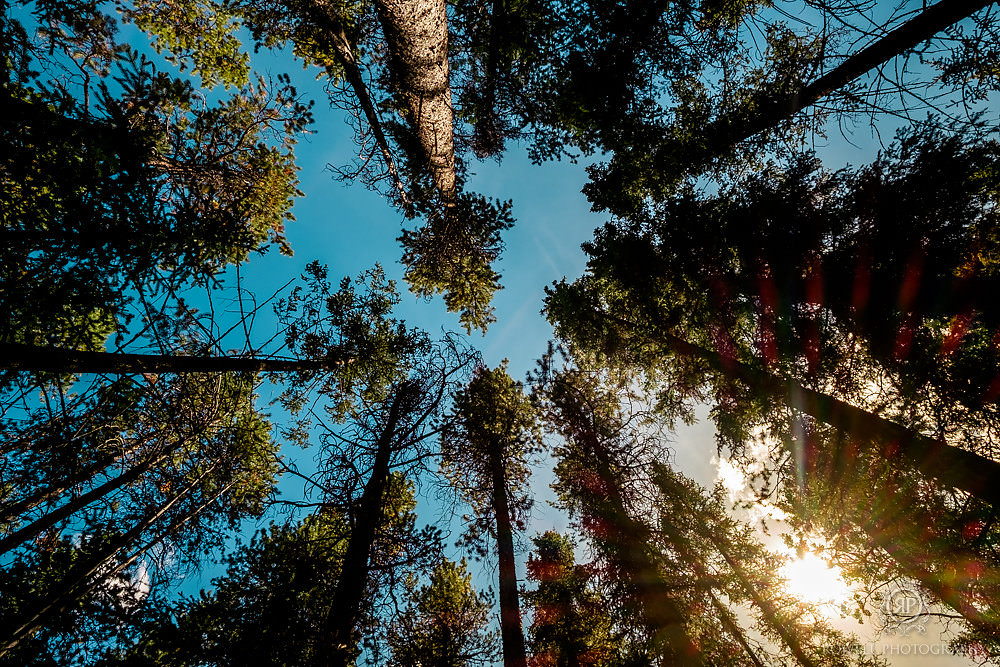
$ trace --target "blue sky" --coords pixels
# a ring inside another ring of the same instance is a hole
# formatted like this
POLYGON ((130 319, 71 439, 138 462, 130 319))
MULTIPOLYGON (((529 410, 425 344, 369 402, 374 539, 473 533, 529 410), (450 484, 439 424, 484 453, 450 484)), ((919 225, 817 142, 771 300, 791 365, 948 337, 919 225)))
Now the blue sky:
MULTIPOLYGON (((443 330, 460 331, 457 314, 447 313, 440 297, 426 301, 406 292, 397 240, 403 218, 378 194, 357 183, 340 182, 326 165, 348 165, 358 152, 343 112, 329 109, 321 85, 314 80, 315 69, 306 70, 283 53, 254 57, 272 74, 289 73, 302 94, 316 99, 315 123, 296 151, 303 197, 294 204, 297 220, 286 228, 295 257, 282 257, 276 251, 254 258, 240 270, 244 287, 262 298, 302 273, 307 262, 318 260, 329 265, 331 280, 343 275, 355 275, 379 262, 404 295, 397 315, 433 334, 443 330)), ((482 351, 486 363, 492 367, 509 358, 511 375, 521 379, 543 353, 553 332, 540 313, 544 287, 564 277, 574 279, 585 270, 585 255, 579 247, 607 217, 593 212, 579 189, 587 181, 583 164, 559 163, 531 164, 521 146, 510 144, 502 162, 472 163, 468 189, 491 197, 513 200, 516 226, 504 233, 505 253, 496 265, 505 287, 494 298, 497 320, 485 335, 473 332, 469 341, 482 351)), ((716 475, 714 428, 704 421, 676 433, 674 445, 677 468, 702 483, 711 485, 716 475)), ((879 149, 870 127, 860 126, 849 142, 835 133, 820 151, 830 168, 869 161, 879 149)), ((536 507, 527 537, 548 528, 566 529, 566 518, 549 506, 551 473, 543 463, 535 475, 536 507)), ((940 657, 925 663, 908 658, 892 660, 893 664, 964 664, 960 659, 940 657)), ((274 331, 268 308, 259 321, 258 340, 274 331)), ((477 586, 487 586, 496 574, 491 565, 477 571, 477 586)), ((425 520, 433 520, 437 509, 425 501, 421 504, 425 520)), ((205 572, 196 582, 202 587, 215 572, 205 572)), ((890 141, 892 132, 882 129, 883 140, 890 141)), ((312 451, 297 456, 312 457, 312 451)))

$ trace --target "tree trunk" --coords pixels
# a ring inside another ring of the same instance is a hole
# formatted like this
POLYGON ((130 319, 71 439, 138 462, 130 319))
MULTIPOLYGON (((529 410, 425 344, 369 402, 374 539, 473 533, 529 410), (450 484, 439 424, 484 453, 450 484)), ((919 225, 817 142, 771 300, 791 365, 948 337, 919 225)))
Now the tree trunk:
POLYGON ((713 545, 736 576, 743 591, 758 609, 768 625, 772 627, 793 654, 802 667, 816 667, 816 663, 806 654, 795 633, 789 631, 784 620, 780 618, 777 611, 769 600, 759 594, 757 585, 749 576, 738 560, 731 555, 726 547, 717 536, 710 531, 705 531, 703 536, 709 539, 713 545))
POLYGON ((181 500, 192 492, 218 465, 214 464, 193 482, 141 522, 94 555, 75 578, 57 594, 3 640, 0 646, 0 658, 15 648, 21 641, 37 631, 50 614, 60 612, 68 606, 126 568, 144 552, 199 513, 229 490, 234 482, 228 484, 210 500, 172 522, 164 532, 156 536, 135 554, 117 565, 112 565, 114 558, 181 500))
POLYGON ((44 515, 33 522, 3 537, 0 541, 0 556, 12 550, 94 502, 119 489, 137 480, 170 454, 170 451, 161 451, 147 458, 146 460, 118 476, 69 501, 60 507, 44 515))
POLYGON ((356 58, 352 42, 348 36, 343 22, 331 12, 329 8, 315 1, 308 6, 308 15, 306 19, 323 31, 330 42, 337 60, 343 68, 344 77, 353 90, 374 137, 377 146, 404 210, 409 208, 410 204, 406 189, 401 179, 380 120, 356 58))
POLYGON ((712 123, 704 132, 719 152, 775 126, 875 68, 930 39, 953 24, 994 3, 997 0, 940 0, 936 4, 924 10, 918 15, 847 59, 828 73, 803 88, 793 96, 764 105, 748 119, 742 119, 738 127, 724 119, 712 123))
MULTIPOLYGON (((723 155, 738 144, 776 126, 868 72, 888 62, 894 57, 918 46, 950 26, 993 4, 996 0, 940 0, 935 4, 844 61, 828 73, 792 93, 777 99, 763 99, 753 103, 752 107, 718 119, 701 128, 696 143, 684 150, 693 152, 684 163, 677 164, 678 146, 676 140, 668 137, 642 149, 647 154, 641 160, 652 165, 651 171, 639 180, 649 180, 649 189, 654 189, 707 166, 713 158, 723 155)), ((619 173, 621 169, 629 169, 620 161, 613 158, 599 186, 590 186, 594 195, 602 200, 600 205, 619 215, 626 214, 631 205, 609 200, 616 196, 610 189, 619 187, 621 180, 640 178, 634 174, 619 173), (610 187, 607 196, 600 194, 604 184, 610 187)), ((623 151, 635 150, 623 146, 623 151)))
POLYGON ((496 524, 496 538, 498 554, 499 572, 500 624, 504 663, 505 667, 526 667, 526 652, 517 586, 513 532, 506 486, 503 461, 496 447, 490 449, 490 462, 492 489, 491 495, 496 524))
POLYGON ((369 576, 369 566, 376 537, 384 516, 384 495, 389 483, 390 463, 395 433, 401 414, 403 394, 410 389, 405 385, 396 391, 390 407, 385 427, 376 443, 376 451, 371 473, 362 494, 356 520, 350 535, 334 597, 334 605, 327 619, 325 633, 329 639, 330 648, 327 663, 333 667, 343 667, 352 664, 358 653, 357 646, 358 640, 356 628, 369 576))
POLYGON ((455 203, 457 191, 454 148, 452 95, 449 80, 448 45, 448 26, 445 0, 376 0, 375 4, 390 54, 390 69, 396 87, 405 105, 410 123, 424 152, 432 179, 442 201, 448 207, 455 203))
POLYGON ((702 665, 702 659, 698 647, 690 640, 684 628, 684 616, 673 600, 672 593, 648 552, 650 537, 648 529, 628 515, 617 479, 612 469, 603 448, 592 435, 587 447, 595 471, 603 483, 606 495, 590 509, 600 521, 604 534, 601 538, 614 546, 618 555, 612 557, 617 567, 626 573, 628 586, 633 590, 646 625, 654 631, 656 638, 666 643, 677 665, 702 665))
MULTIPOLYGON (((792 408, 830 425, 852 436, 865 445, 873 440, 898 451, 899 455, 918 470, 946 485, 966 492, 990 504, 1000 507, 1000 463, 979 455, 946 444, 942 441, 918 433, 833 397, 805 387, 791 380, 786 380, 692 344, 676 336, 665 332, 660 334, 669 348, 678 355, 700 360, 729 379, 741 382, 756 392, 779 397, 792 408)), ((634 329, 634 325, 621 321, 634 329)))
POLYGON ((722 621, 723 625, 727 630, 737 641, 741 645, 748 657, 755 667, 765 667, 751 645, 745 634, 736 621, 732 613, 716 596, 713 591, 709 591, 710 600, 717 613, 722 621))
POLYGON ((0 343, 0 370, 23 372, 82 373, 112 374, 169 373, 266 372, 301 372, 327 370, 352 362, 352 358, 331 356, 325 359, 312 359, 302 360, 243 357, 231 357, 164 355, 121 353, 86 351, 12 343, 0 343))
POLYGON ((25 497, 0 507, 0 524, 8 523, 41 504, 59 497, 75 486, 94 477, 121 457, 118 456, 106 456, 60 481, 57 485, 36 489, 25 497))
MULTIPOLYGON (((694 510, 680 494, 673 494, 697 524, 709 528, 705 535, 734 571, 744 593, 761 611, 765 619, 776 631, 784 643, 792 652, 802 667, 816 667, 815 663, 804 652, 794 633, 788 632, 784 624, 777 619, 773 606, 759 595, 756 587, 749 584, 744 569, 736 570, 732 563, 727 549, 723 548, 707 522, 702 522, 694 510)), ((673 549, 693 568, 698 579, 707 582, 712 581, 705 569, 704 559, 687 547, 687 541, 664 519, 660 528, 673 549)), ((759 667, 763 667, 757 655, 750 645, 744 633, 729 610, 718 599, 710 587, 707 594, 727 630, 744 649, 751 661, 759 667)))

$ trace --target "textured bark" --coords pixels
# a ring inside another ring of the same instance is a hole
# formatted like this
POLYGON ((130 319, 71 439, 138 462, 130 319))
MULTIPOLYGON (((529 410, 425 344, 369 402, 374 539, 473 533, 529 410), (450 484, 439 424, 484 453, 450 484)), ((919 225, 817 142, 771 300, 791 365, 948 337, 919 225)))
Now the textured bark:
POLYGON ((449 81, 448 44, 448 26, 445 0, 376 0, 376 7, 390 55, 389 65, 394 84, 405 106, 408 119, 416 134, 424 153, 434 184, 442 201, 447 205, 454 204, 456 197, 456 177, 453 126, 452 94, 449 81))
POLYGON ((357 654, 358 638, 356 628, 368 581, 370 563, 376 537, 384 515, 383 502, 389 479, 391 454, 401 409, 401 402, 405 389, 400 389, 396 393, 390 406, 385 427, 376 443, 376 453, 370 476, 363 490, 357 515, 346 549, 334 597, 334 605, 328 617, 325 632, 329 640, 330 651, 327 655, 327 663, 333 667, 343 667, 352 664, 357 654))
POLYGON ((329 370, 353 361, 348 357, 302 360, 232 357, 162 355, 85 351, 12 343, 0 343, 0 370, 31 372, 126 374, 151 373, 271 372, 301 372, 329 370))
POLYGON ((513 536, 503 463, 500 452, 495 447, 490 450, 490 460, 492 491, 491 495, 496 524, 496 537, 499 567, 500 624, 504 663, 505 667, 525 667, 527 663, 525 643, 518 595, 513 536))

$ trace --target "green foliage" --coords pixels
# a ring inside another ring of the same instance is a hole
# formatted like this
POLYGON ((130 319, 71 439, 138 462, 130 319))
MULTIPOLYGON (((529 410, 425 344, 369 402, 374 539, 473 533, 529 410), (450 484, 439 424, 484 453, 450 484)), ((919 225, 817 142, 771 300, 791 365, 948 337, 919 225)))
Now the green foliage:
POLYGON ((491 664, 496 654, 496 634, 488 630, 490 619, 490 605, 485 596, 479 594, 472 588, 471 577, 464 560, 458 563, 443 559, 430 574, 428 583, 418 587, 413 579, 409 584, 409 601, 407 607, 397 616, 389 627, 387 642, 392 652, 388 665, 395 667, 460 667, 491 664))
POLYGON ((501 276, 493 270, 492 264, 502 253, 500 233, 515 224, 511 214, 512 202, 493 202, 479 195, 462 195, 454 206, 443 210, 432 210, 425 225, 414 231, 404 230, 400 240, 404 248, 403 260, 407 265, 405 276, 411 290, 420 296, 428 298, 439 293, 444 294, 445 305, 450 312, 460 312, 460 322, 469 333, 476 328, 484 332, 495 319, 490 303, 492 296, 501 286, 499 280, 501 276))
POLYGON ((322 383, 318 390, 327 400, 325 408, 337 422, 357 413, 366 405, 375 405, 385 400, 395 385, 403 381, 421 356, 429 355, 432 345, 425 332, 407 327, 404 322, 392 317, 392 310, 400 300, 394 281, 388 280, 380 266, 364 272, 355 279, 344 277, 335 291, 329 280, 327 267, 314 260, 307 266, 306 285, 295 287, 288 297, 281 299, 275 309, 282 324, 286 343, 300 358, 325 359, 343 363, 336 373, 302 372, 286 391, 284 398, 285 405, 296 412, 302 408, 307 395, 305 391, 316 377, 322 383))
POLYGON ((521 530, 531 505, 528 481, 530 473, 529 458, 539 450, 540 435, 534 410, 521 385, 508 375, 504 364, 495 369, 480 368, 467 386, 456 394, 453 408, 441 441, 442 469, 451 484, 471 506, 474 515, 467 519, 468 525, 464 541, 469 544, 477 544, 495 525, 495 484, 500 480, 506 489, 507 510, 514 525, 521 530), (502 479, 495 479, 498 469, 502 479))
POLYGON ((192 73, 200 77, 204 87, 210 88, 220 84, 237 87, 247 84, 250 72, 249 58, 240 41, 234 34, 242 28, 236 16, 221 3, 209 2, 202 0, 171 0, 167 2, 140 1, 128 5, 122 4, 124 18, 153 36, 152 45, 158 53, 165 53, 167 60, 184 71, 190 67, 192 73))
POLYGON ((614 636, 613 622, 609 612, 610 603, 603 599, 593 584, 594 572, 592 568, 576 564, 573 544, 567 536, 549 530, 533 538, 535 549, 527 561, 527 579, 536 582, 536 588, 521 593, 533 617, 528 632, 532 667, 570 667, 578 665, 602 665, 621 664, 622 643, 614 636))
POLYGON ((272 526, 229 557, 227 574, 213 581, 214 590, 183 602, 175 609, 150 623, 138 644, 115 664, 134 666, 143 665, 185 666, 204 665, 244 665, 253 662, 274 665, 309 665, 317 661, 326 652, 321 628, 334 602, 333 595, 350 529, 342 516, 332 512, 322 512, 307 518, 297 525, 272 526))

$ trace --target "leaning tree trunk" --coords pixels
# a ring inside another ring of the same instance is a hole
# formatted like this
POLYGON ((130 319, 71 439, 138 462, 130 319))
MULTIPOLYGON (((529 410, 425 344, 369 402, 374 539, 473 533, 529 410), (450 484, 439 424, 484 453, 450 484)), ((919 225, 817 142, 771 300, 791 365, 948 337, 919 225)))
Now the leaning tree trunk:
POLYGON ((64 495, 71 489, 76 487, 84 482, 91 480, 122 457, 119 454, 100 458, 56 483, 50 486, 37 488, 15 501, 6 504, 0 503, 0 524, 8 523, 37 507, 64 495))
POLYGON ((789 649, 802 667, 816 667, 817 663, 808 656, 794 632, 788 629, 786 620, 782 619, 772 602, 758 592, 758 587, 740 563, 738 559, 733 556, 719 538, 709 530, 702 535, 709 539, 715 548, 733 572, 742 590, 759 610, 766 623, 774 630, 789 649))
POLYGON ((598 521, 603 533, 599 538, 612 545, 616 554, 612 558, 616 567, 626 574, 627 582, 639 604, 639 611, 648 627, 652 629, 658 639, 666 643, 677 665, 702 665, 702 659, 699 649, 688 636, 684 628, 685 618, 673 600, 673 595, 657 566, 649 554, 650 535, 648 529, 629 515, 616 476, 612 470, 605 451, 592 435, 587 448, 592 467, 603 484, 604 495, 587 509, 598 521))
POLYGON ((333 357, 301 360, 246 357, 161 355, 86 351, 12 343, 0 343, 0 371, 71 373, 130 374, 149 373, 282 372, 303 372, 329 370, 354 361, 346 357, 333 357))
MULTIPOLYGON (((861 443, 883 443, 916 469, 950 487, 964 491, 985 502, 1000 507, 1000 463, 916 432, 836 398, 803 386, 790 379, 785 379, 688 342, 668 332, 657 332, 663 342, 674 354, 699 360, 729 380, 734 380, 763 395, 776 396, 792 408, 853 436, 861 443)), ((630 322, 617 318, 612 318, 634 330, 638 329, 630 322)))
MULTIPOLYGON (((776 610, 769 600, 759 594, 758 590, 738 561, 732 558, 729 552, 709 523, 700 521, 695 510, 684 500, 682 491, 675 496, 694 520, 694 524, 706 528, 703 534, 731 568, 743 592, 760 611, 765 620, 775 631, 802 667, 817 667, 816 663, 805 652, 794 631, 789 630, 786 623, 779 618, 776 610)), ((688 547, 689 542, 665 519, 662 524, 662 531, 670 545, 695 571, 695 575, 702 580, 710 580, 702 558, 688 547)), ((751 661, 756 665, 760 665, 760 660, 750 645, 745 634, 739 626, 729 609, 720 602, 713 591, 709 589, 708 594, 713 605, 719 615, 723 625, 744 649, 751 661)))
POLYGON ((400 416, 402 396, 405 389, 397 391, 390 408, 386 425, 376 443, 376 451, 371 473, 363 491, 356 519, 349 538, 334 596, 334 605, 326 621, 325 633, 328 638, 330 651, 326 662, 333 667, 344 667, 351 664, 356 657, 358 640, 356 629, 366 589, 368 584, 370 563, 378 530, 383 521, 385 493, 389 484, 390 460, 396 429, 400 416))
MULTIPOLYGON (((753 107, 716 120, 699 130, 699 136, 705 138, 702 145, 688 147, 693 152, 684 164, 677 164, 678 147, 675 141, 667 137, 646 150, 650 152, 654 170, 648 177, 655 182, 662 180, 669 181, 706 166, 714 158, 725 153, 738 143, 777 126, 801 111, 815 104, 861 76, 885 64, 895 57, 915 48, 950 26, 993 4, 996 0, 940 0, 935 4, 844 61, 827 74, 789 94, 757 101, 753 107)), ((611 171, 622 167, 612 158, 611 171)), ((618 179, 608 176, 608 183, 616 183, 618 179)))
POLYGON ((748 118, 743 117, 738 125, 733 125, 725 119, 710 124, 704 132, 719 152, 771 128, 840 89, 866 73, 928 40, 955 23, 994 3, 997 0, 940 0, 938 2, 857 53, 852 55, 828 73, 788 97, 763 105, 748 118))
POLYGON ((172 447, 154 453, 132 468, 81 495, 74 497, 61 506, 45 514, 29 524, 3 537, 0 541, 0 555, 5 554, 71 516, 89 505, 123 487, 137 481, 157 464, 167 458, 174 448, 172 447))
POLYGON ((343 21, 329 4, 318 0, 314 0, 306 5, 305 20, 320 31, 318 38, 326 40, 343 70, 343 77, 352 88, 374 138, 375 142, 403 209, 407 209, 410 204, 406 189, 400 176, 379 116, 363 76, 355 54, 355 44, 349 36, 343 21))
POLYGON ((503 462, 500 451, 493 447, 490 452, 490 462, 492 489, 491 495, 496 524, 496 537, 499 565, 500 624, 504 663, 505 667, 526 667, 526 650, 518 594, 513 535, 503 462))
POLYGON ((174 520, 162 533, 156 535, 133 555, 115 564, 116 557, 183 499, 189 495, 214 469, 214 464, 190 484, 150 514, 145 519, 92 556, 80 569, 72 574, 73 579, 20 625, 12 630, 0 643, 0 659, 18 646, 22 641, 38 631, 49 616, 64 610, 73 603, 116 575, 127 567, 153 546, 164 539, 221 497, 233 486, 234 482, 229 483, 209 500, 174 520))
POLYGON ((445 0, 376 0, 375 4, 389 51, 390 59, 389 68, 397 91, 405 107, 409 122, 414 131, 422 149, 436 190, 446 207, 455 204, 457 190, 454 145, 452 95, 449 80, 448 45, 448 25, 445 0))

